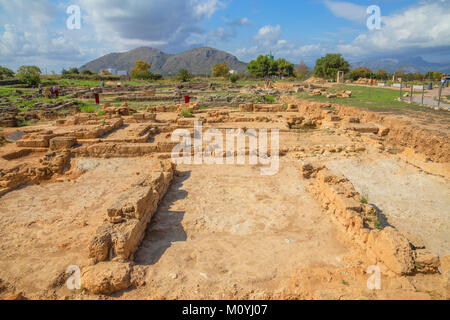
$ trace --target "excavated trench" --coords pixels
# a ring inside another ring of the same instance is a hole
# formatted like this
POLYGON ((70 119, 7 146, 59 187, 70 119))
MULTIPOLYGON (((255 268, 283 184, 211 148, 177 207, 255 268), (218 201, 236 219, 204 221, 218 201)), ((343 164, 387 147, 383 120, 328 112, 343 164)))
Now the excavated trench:
POLYGON ((147 281, 152 291, 168 298, 221 298, 220 294, 237 285, 241 294, 253 292, 255 298, 263 292, 281 290, 286 287, 294 271, 301 267, 313 267, 321 265, 341 266, 343 258, 348 252, 348 248, 337 240, 337 230, 310 195, 306 192, 304 183, 300 179, 295 162, 283 160, 278 174, 273 176, 261 176, 258 166, 227 166, 209 165, 177 167, 185 176, 175 178, 146 232, 143 242, 135 257, 135 263, 147 270, 147 281))

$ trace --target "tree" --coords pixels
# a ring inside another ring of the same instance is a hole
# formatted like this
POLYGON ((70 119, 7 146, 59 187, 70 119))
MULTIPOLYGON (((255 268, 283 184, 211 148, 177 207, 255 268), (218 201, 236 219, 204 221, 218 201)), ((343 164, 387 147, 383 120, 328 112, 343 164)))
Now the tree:
POLYGON ((377 79, 382 80, 386 80, 388 79, 388 75, 386 71, 387 70, 381 69, 380 69, 376 72, 375 76, 377 79))
POLYGON ((252 60, 247 66, 249 73, 257 77, 262 77, 260 78, 266 77, 273 74, 274 71, 277 71, 274 65, 275 65, 275 61, 271 60, 266 56, 260 55, 256 60, 252 60))
POLYGON ((302 60, 296 67, 294 72, 297 78, 302 79, 304 79, 309 72, 309 68, 306 65, 303 60, 302 60))
POLYGON ((440 72, 433 72, 433 78, 435 81, 439 81, 443 78, 442 77, 444 74, 440 72))
POLYGON ((400 67, 400 69, 399 67, 395 73, 394 72, 395 77, 399 78, 403 78, 405 74, 405 73, 404 69, 400 67))
POLYGON ((314 74, 318 77, 329 79, 334 79, 337 75, 338 71, 348 72, 350 68, 350 64, 343 58, 341 54, 327 54, 326 56, 321 58, 317 60, 314 70, 314 74))
POLYGON ((226 62, 224 61, 223 63, 214 65, 212 72, 212 75, 215 77, 225 77, 229 76, 229 72, 230 70, 226 62))
POLYGON ((356 80, 360 78, 371 78, 373 75, 372 71, 368 68, 364 67, 360 67, 352 70, 350 74, 350 78, 353 80, 356 80))
POLYGON ((428 80, 433 80, 433 78, 434 72, 430 71, 426 73, 424 78, 428 80))
POLYGON ((144 80, 158 80, 162 78, 162 75, 158 74, 154 74, 150 71, 151 67, 151 64, 147 63, 146 61, 138 60, 136 62, 135 68, 133 68, 130 72, 131 77, 135 79, 144 80))
POLYGON ((109 72, 107 71, 109 70, 104 69, 101 70, 101 75, 104 76, 108 76, 113 75, 109 72))
POLYGON ((14 76, 14 72, 11 70, 5 67, 0 66, 0 79, 9 78, 15 77, 14 76))
POLYGON ((150 71, 151 65, 145 61, 139 60, 137 60, 134 68, 130 70, 130 74, 132 78, 137 79, 144 80, 151 79, 151 75, 152 75, 150 71))
POLYGON ((78 68, 69 68, 69 74, 79 74, 79 72, 78 68))
POLYGON ((92 75, 94 74, 91 70, 87 69, 85 69, 81 71, 81 75, 92 75))
POLYGON ((293 76, 294 74, 294 65, 286 60, 282 58, 281 58, 277 60, 276 59, 275 63, 277 67, 279 77, 286 77, 293 76))
POLYGON ((192 75, 189 71, 185 69, 181 69, 178 74, 177 77, 178 80, 183 82, 187 82, 191 80, 192 76, 192 75))
POLYGON ((36 66, 21 66, 17 71, 16 77, 21 81, 24 82, 29 85, 36 85, 40 83, 40 78, 41 70, 36 66))
POLYGON ((273 76, 277 75, 281 77, 286 76, 290 76, 294 75, 294 65, 286 60, 281 58, 277 60, 273 60, 266 56, 260 55, 256 60, 252 60, 247 66, 249 73, 257 77, 261 77, 261 78, 269 76, 273 76))
POLYGON ((413 78, 414 80, 423 81, 424 79, 424 75, 420 73, 415 73, 414 75, 413 73, 413 78))

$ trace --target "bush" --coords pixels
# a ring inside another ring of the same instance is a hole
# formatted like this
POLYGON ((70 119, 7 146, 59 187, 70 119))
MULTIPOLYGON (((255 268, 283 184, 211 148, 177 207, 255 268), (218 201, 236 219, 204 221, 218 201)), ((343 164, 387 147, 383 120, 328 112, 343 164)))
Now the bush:
POLYGON ((235 83, 239 80, 239 76, 235 74, 234 74, 230 76, 230 79, 231 83, 235 83))
POLYGON ((363 67, 359 67, 352 70, 350 74, 350 78, 353 80, 357 80, 361 78, 372 78, 373 76, 373 72, 368 68, 363 67))
POLYGON ((224 61, 223 63, 214 65, 213 69, 212 74, 214 77, 227 77, 229 74, 229 68, 226 62, 224 61))
POLYGON ((315 76, 327 79, 334 79, 337 75, 338 71, 348 72, 350 68, 350 64, 343 58, 341 54, 327 54, 326 56, 321 58, 317 60, 314 70, 314 74, 315 76))
POLYGON ((181 116, 185 118, 188 118, 193 117, 192 111, 189 109, 182 109, 180 113, 181 116))
POLYGON ((178 80, 183 82, 187 82, 191 80, 192 79, 192 75, 189 71, 185 69, 181 69, 178 74, 177 77, 178 80))
POLYGON ((275 103, 276 100, 275 97, 271 96, 264 96, 264 101, 268 103, 275 103))
POLYGON ((80 107, 80 111, 83 113, 94 113, 98 110, 99 106, 98 105, 83 103, 82 104, 80 107))
POLYGON ((87 69, 85 69, 81 71, 81 75, 94 75, 94 74, 91 70, 87 69))
POLYGON ((1 67, 0 65, 0 80, 4 78, 10 78, 14 77, 14 72, 11 70, 5 67, 1 67))
POLYGON ((21 66, 18 70, 16 76, 20 81, 24 82, 28 85, 30 86, 32 85, 36 85, 40 83, 40 77, 41 71, 38 67, 34 66, 21 66))

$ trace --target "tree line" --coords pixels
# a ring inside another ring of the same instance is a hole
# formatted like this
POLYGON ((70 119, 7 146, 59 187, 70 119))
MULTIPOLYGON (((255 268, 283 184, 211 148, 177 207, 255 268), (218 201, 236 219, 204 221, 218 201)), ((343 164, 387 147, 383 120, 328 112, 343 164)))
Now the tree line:
POLYGON ((442 77, 443 73, 430 71, 424 74, 420 73, 406 73, 401 67, 394 73, 388 73, 385 69, 380 69, 375 72, 368 68, 364 67, 360 67, 352 69, 349 62, 345 60, 341 54, 326 54, 325 56, 318 59, 313 69, 311 69, 302 61, 296 66, 283 59, 272 60, 267 56, 260 55, 256 60, 251 61, 247 67, 250 74, 259 78, 264 78, 273 76, 286 77, 296 77, 300 79, 304 79, 311 76, 314 76, 328 80, 336 79, 338 71, 343 71, 347 80, 356 80, 363 78, 382 80, 386 80, 390 79, 394 76, 405 81, 439 81, 442 77))
MULTIPOLYGON (((393 76, 400 78, 404 81, 439 81, 442 77, 443 73, 430 71, 424 74, 420 73, 407 73, 401 68, 394 73, 388 73, 385 69, 380 69, 375 72, 366 67, 359 67, 352 69, 349 62, 345 60, 341 54, 326 54, 325 56, 318 59, 313 69, 310 69, 302 60, 297 66, 282 58, 276 60, 272 57, 267 55, 261 55, 247 65, 248 74, 255 78, 268 78, 272 77, 287 78, 295 77, 302 80, 312 76, 314 76, 328 80, 336 78, 338 71, 343 71, 345 74, 345 79, 354 81, 363 78, 381 80, 390 80, 393 76)), ((10 69, 0 66, 0 80, 14 77, 23 82, 29 85, 36 85, 40 83, 41 70, 36 66, 21 66, 16 73, 10 69)), ((134 68, 130 70, 130 75, 132 79, 139 80, 159 80, 163 78, 162 74, 157 74, 150 71, 152 65, 146 62, 137 60, 134 68)), ((106 70, 102 70, 100 75, 86 69, 80 71, 78 68, 69 68, 68 70, 64 69, 60 72, 63 78, 69 78, 80 79, 85 77, 91 79, 108 79, 107 76, 113 76, 106 70)), ((242 73, 231 72, 226 62, 222 62, 213 66, 210 76, 217 77, 222 77, 228 79, 233 83, 246 76, 242 73)), ((177 80, 185 82, 190 80, 194 77, 187 69, 181 69, 176 76, 177 80)))

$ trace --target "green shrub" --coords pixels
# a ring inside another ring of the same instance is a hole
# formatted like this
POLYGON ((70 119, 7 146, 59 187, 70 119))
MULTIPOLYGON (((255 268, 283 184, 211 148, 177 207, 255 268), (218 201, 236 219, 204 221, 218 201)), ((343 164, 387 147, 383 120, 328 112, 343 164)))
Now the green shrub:
POLYGON ((192 111, 189 109, 182 109, 180 113, 181 116, 187 118, 193 117, 192 111))
POLYGON ((264 96, 264 98, 265 102, 270 103, 275 103, 276 100, 275 97, 271 96, 264 96))
POLYGON ((80 111, 84 113, 95 113, 97 111, 98 107, 97 105, 83 103, 80 107, 80 111))
POLYGON ((178 74, 177 76, 177 80, 184 82, 187 82, 191 80, 193 76, 189 71, 185 69, 181 69, 178 74))

